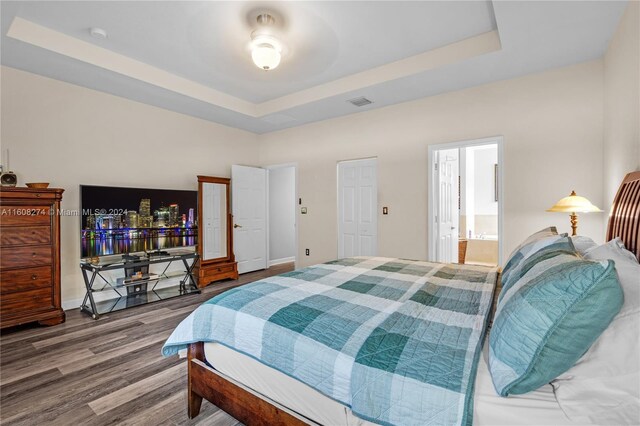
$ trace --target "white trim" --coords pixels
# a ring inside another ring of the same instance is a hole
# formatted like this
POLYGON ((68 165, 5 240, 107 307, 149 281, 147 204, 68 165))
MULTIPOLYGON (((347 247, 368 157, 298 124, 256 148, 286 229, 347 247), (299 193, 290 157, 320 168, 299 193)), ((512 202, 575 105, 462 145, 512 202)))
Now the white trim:
POLYGON ((83 300, 83 298, 76 298, 78 299, 64 300, 62 302, 62 309, 65 311, 79 308, 83 300))
POLYGON ((428 145, 428 152, 428 226, 428 261, 435 261, 435 244, 436 240, 434 236, 435 229, 433 207, 436 203, 435 196, 434 181, 433 177, 434 173, 433 163, 434 159, 434 151, 492 144, 496 144, 498 153, 498 262, 501 266, 503 262, 503 248, 505 237, 503 224, 504 220, 504 136, 494 136, 480 139, 457 141, 447 143, 428 145))
POLYGON ((272 267, 273 266, 282 264, 286 263, 295 262, 296 258, 295 256, 291 257, 272 260, 268 261, 268 267, 272 267))
MULTIPOLYGON (((294 245, 295 255, 292 260, 280 263, 294 262, 294 269, 297 268, 298 262, 299 233, 298 220, 299 209, 298 202, 299 197, 298 190, 298 162, 292 162, 266 166, 262 167, 267 170, 267 210, 266 214, 267 224, 267 255, 268 267, 271 266, 271 262, 276 262, 282 259, 277 259, 273 261, 269 261, 270 252, 269 251, 270 241, 269 201, 270 203, 269 192, 269 186, 270 170, 275 169, 293 167, 294 169, 294 188, 296 212, 294 216, 294 239, 295 237, 294 245)), ((272 265, 278 264, 277 262, 272 265)))

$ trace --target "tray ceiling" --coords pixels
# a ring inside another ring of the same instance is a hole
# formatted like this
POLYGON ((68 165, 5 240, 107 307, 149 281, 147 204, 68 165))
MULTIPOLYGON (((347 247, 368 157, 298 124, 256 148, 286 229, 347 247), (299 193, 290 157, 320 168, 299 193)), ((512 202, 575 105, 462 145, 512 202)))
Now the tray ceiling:
POLYGON ((492 2, 488 1, 328 2, 14 2, 4 1, 0 4, 2 15, 2 64, 86 87, 258 133, 262 133, 535 72, 602 57, 627 2, 492 2), (255 15, 267 10, 276 16, 278 36, 285 45, 281 66, 271 72, 262 71, 252 64, 248 47, 255 15), (360 109, 345 101, 362 95, 374 102, 360 109), (91 26, 106 29, 109 38, 97 40, 88 33, 91 26))

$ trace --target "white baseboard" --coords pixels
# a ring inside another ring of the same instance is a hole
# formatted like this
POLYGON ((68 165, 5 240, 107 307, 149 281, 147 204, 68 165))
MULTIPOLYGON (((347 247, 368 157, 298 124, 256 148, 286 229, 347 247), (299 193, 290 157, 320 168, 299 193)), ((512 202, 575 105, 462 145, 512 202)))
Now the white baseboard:
MULTIPOLYGON (((62 306, 63 310, 76 309, 80 307, 85 297, 81 298, 62 300, 62 306)), ((104 301, 105 300, 112 299, 118 296, 114 291, 107 290, 103 292, 94 292, 93 295, 96 302, 104 301)), ((89 302, 86 303, 89 305, 89 302)))
POLYGON ((68 310, 75 309, 79 308, 83 300, 83 298, 77 298, 79 299, 63 300, 62 303, 62 309, 66 311, 68 310))
POLYGON ((271 260, 268 263, 268 267, 286 263, 295 262, 295 256, 291 257, 284 258, 271 260))

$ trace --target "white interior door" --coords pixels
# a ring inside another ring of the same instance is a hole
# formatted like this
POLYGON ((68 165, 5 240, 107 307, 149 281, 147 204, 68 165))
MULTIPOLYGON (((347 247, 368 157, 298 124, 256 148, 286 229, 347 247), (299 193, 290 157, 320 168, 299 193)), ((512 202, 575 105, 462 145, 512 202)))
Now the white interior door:
POLYGON ((267 234, 266 230, 267 224, 266 218, 267 214, 267 200, 266 196, 267 174, 266 169, 234 165, 232 165, 232 202, 234 249, 236 260, 238 264, 238 273, 244 273, 267 268, 267 234))
POLYGON ((338 166, 338 233, 338 257, 342 258, 354 256, 375 256, 377 252, 377 160, 373 159, 340 162, 338 166))
POLYGON ((444 150, 436 151, 435 163, 436 189, 436 197, 438 205, 435 221, 438 234, 436 246, 437 262, 458 263, 458 228, 459 224, 458 195, 459 190, 458 185, 459 149, 444 150))

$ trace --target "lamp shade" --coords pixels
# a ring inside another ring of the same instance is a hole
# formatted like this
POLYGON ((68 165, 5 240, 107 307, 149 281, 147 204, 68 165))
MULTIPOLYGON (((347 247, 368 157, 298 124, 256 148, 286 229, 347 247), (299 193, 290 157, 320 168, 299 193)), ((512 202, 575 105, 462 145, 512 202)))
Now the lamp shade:
POLYGON ((571 195, 567 197, 561 199, 553 206, 546 211, 551 212, 564 212, 575 213, 598 212, 602 212, 602 210, 595 206, 587 199, 583 197, 576 195, 575 191, 572 191, 571 195))

